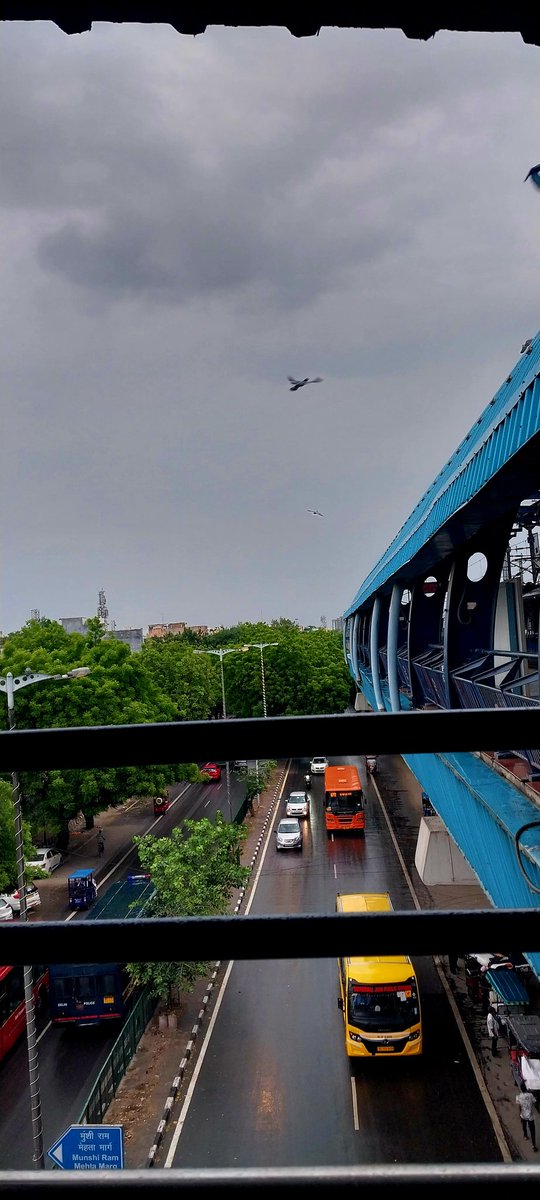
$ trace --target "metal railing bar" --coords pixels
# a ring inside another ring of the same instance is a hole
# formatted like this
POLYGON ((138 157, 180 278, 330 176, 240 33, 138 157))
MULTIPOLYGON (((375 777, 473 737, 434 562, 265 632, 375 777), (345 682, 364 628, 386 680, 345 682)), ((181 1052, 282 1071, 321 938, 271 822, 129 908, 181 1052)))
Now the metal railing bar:
POLYGON ((165 947, 174 947, 174 959, 189 961, 222 959, 259 960, 321 958, 351 953, 359 944, 366 953, 400 953, 405 945, 409 954, 430 955, 452 951, 461 952, 464 946, 511 945, 527 954, 540 949, 540 913, 538 909, 506 909, 466 910, 458 909, 359 914, 319 914, 252 916, 231 915, 210 917, 147 918, 70 923, 59 922, 3 923, 0 927, 0 960, 15 965, 43 961, 80 963, 109 961, 111 944, 122 947, 123 960, 129 962, 162 961, 165 947))
MULTIPOLYGON (((77 1196, 87 1190, 91 1195, 98 1187, 100 1200, 140 1193, 170 1192, 187 1200, 200 1195, 201 1189, 226 1195, 255 1188, 278 1200, 284 1192, 298 1194, 318 1190, 333 1196, 337 1191, 361 1193, 364 1200, 380 1199, 383 1192, 396 1194, 412 1187, 426 1191, 433 1188, 453 1191, 458 1187, 466 1200, 476 1200, 476 1190, 481 1183, 490 1188, 490 1193, 506 1198, 508 1187, 528 1190, 539 1187, 540 1167, 522 1163, 502 1164, 382 1164, 345 1167, 203 1168, 197 1170, 169 1169, 153 1169, 150 1178, 147 1170, 81 1171, 76 1174, 77 1196)), ((74 1172, 0 1172, 0 1192, 3 1200, 33 1200, 36 1188, 57 1196, 75 1185, 74 1172)))
POLYGON ((0 736, 0 772, 121 766, 204 761, 210 741, 215 758, 225 760, 248 755, 260 758, 310 757, 314 747, 321 746, 327 755, 363 753, 367 747, 373 753, 423 753, 476 750, 484 745, 515 744, 536 746, 539 741, 538 710, 525 705, 509 709, 404 711, 397 713, 360 713, 316 716, 255 718, 213 721, 1 731, 0 736))

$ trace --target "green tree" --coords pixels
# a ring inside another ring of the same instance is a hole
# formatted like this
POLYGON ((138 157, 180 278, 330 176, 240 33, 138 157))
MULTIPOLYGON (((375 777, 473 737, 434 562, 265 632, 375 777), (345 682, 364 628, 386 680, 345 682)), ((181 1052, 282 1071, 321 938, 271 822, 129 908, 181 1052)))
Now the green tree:
MULTIPOLYGON (((91 672, 86 678, 71 680, 48 680, 16 691, 15 721, 18 728, 41 728, 146 723, 174 720, 175 708, 145 667, 140 655, 134 655, 127 646, 113 638, 101 636, 100 622, 91 622, 88 637, 67 633, 56 621, 30 621, 25 627, 7 638, 0 654, 0 675, 11 670, 16 678, 27 669, 49 675, 65 673, 77 666, 88 666, 91 672)), ((117 806, 133 795, 151 795, 160 793, 175 780, 191 776, 195 764, 177 764, 141 768, 99 769, 20 774, 24 811, 34 830, 47 830, 64 850, 69 839, 68 822, 82 811, 90 828, 97 813, 110 805, 117 806)), ((0 724, 7 729, 7 707, 0 714, 0 724)))
MULTIPOLYGON (((228 714, 238 717, 258 717, 264 715, 260 654, 257 644, 275 642, 279 645, 263 650, 267 716, 304 715, 320 713, 343 712, 350 701, 351 681, 343 656, 341 636, 337 632, 324 630, 303 631, 293 622, 282 619, 271 624, 241 624, 220 634, 218 643, 241 646, 252 643, 253 648, 245 653, 227 656, 224 660, 225 682, 228 714)), ((219 669, 219 663, 216 659, 216 675, 219 669)))
POLYGON ((143 664, 156 685, 168 698, 174 709, 174 720, 208 720, 221 706, 221 686, 211 655, 195 654, 192 642, 186 639, 186 635, 170 635, 162 639, 148 637, 143 644, 141 655, 143 664))
MULTIPOLYGON (((0 891, 6 891, 14 886, 17 880, 17 867, 14 811, 12 786, 4 780, 0 780, 0 891)), ((23 851, 25 859, 31 859, 34 851, 30 826, 28 822, 23 820, 23 851)), ((31 871, 27 876, 28 880, 33 876, 31 871)))
MULTIPOLYGON (((150 873, 155 887, 149 915, 163 917, 224 915, 234 888, 245 886, 251 870, 240 865, 240 847, 247 834, 245 827, 226 823, 219 811, 213 822, 207 819, 197 821, 187 820, 166 837, 158 838, 150 834, 134 838, 142 868, 150 873)), ((128 963, 129 973, 137 983, 149 985, 154 996, 167 996, 170 1003, 172 987, 190 991, 197 977, 206 973, 209 965, 205 962, 180 962, 165 961, 156 963, 128 963)))
POLYGON ((267 788, 274 770, 277 765, 276 760, 259 760, 258 765, 258 774, 256 769, 249 769, 243 771, 245 791, 249 807, 254 798, 267 788))

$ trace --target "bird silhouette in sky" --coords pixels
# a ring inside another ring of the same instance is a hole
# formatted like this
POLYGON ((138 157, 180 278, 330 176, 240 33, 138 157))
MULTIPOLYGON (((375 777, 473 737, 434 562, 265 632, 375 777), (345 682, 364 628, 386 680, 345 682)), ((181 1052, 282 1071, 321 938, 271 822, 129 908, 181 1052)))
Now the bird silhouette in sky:
POLYGON ((319 517, 323 517, 323 514, 318 510, 313 510, 309 508, 307 511, 313 515, 319 517))
POLYGON ((290 389, 291 391, 295 391, 304 386, 310 383, 314 383, 323 382, 322 378, 318 377, 313 379, 306 378, 302 380, 297 380, 290 376, 286 377, 292 385, 290 389))
POLYGON ((531 168, 528 173, 524 180, 525 183, 530 177, 532 183, 537 187, 540 188, 540 163, 531 168))

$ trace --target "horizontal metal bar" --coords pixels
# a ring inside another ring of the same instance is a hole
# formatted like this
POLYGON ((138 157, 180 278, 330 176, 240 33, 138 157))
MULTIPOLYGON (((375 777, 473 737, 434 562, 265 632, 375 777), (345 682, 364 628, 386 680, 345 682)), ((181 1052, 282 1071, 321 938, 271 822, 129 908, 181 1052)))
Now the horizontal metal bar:
POLYGON ((215 759, 228 760, 247 756, 262 758, 310 757, 317 747, 329 755, 372 753, 434 753, 444 751, 468 751, 501 744, 539 745, 540 737, 538 710, 527 705, 509 709, 442 711, 405 711, 397 713, 363 713, 301 717, 260 718, 212 721, 4 731, 0 732, 0 772, 32 770, 125 766, 205 761, 211 743, 215 759))
POLYGON ((132 962, 157 961, 171 957, 169 948, 174 946, 174 959, 189 961, 229 959, 258 960, 319 958, 358 953, 403 953, 426 955, 497 945, 511 945, 526 953, 540 950, 540 914, 538 910, 491 909, 487 910, 432 910, 361 914, 314 914, 267 916, 247 916, 233 915, 210 917, 161 918, 80 922, 1 923, 0 928, 0 961, 15 964, 46 962, 106 962, 111 960, 111 947, 121 947, 122 960, 132 962))
MULTIPOLYGON (((522 1163, 506 1164, 383 1164, 342 1167, 209 1168, 197 1170, 153 1169, 150 1177, 148 1171, 122 1170, 78 1171, 76 1175, 77 1197, 84 1191, 91 1192, 99 1186, 100 1200, 115 1197, 169 1191, 185 1200, 200 1194, 202 1188, 224 1194, 256 1189, 277 1200, 284 1192, 298 1194, 317 1190, 334 1196, 335 1191, 361 1193, 364 1200, 380 1199, 382 1191, 397 1193, 413 1187, 422 1191, 434 1188, 445 1190, 459 1188, 463 1200, 477 1200, 477 1187, 483 1184, 490 1188, 490 1196, 504 1191, 506 1200, 508 1186, 531 1191, 540 1183, 540 1167, 522 1163)), ((74 1172, 18 1172, 0 1172, 0 1192, 3 1200, 33 1200, 37 1188, 52 1196, 58 1196, 75 1185, 74 1172)))

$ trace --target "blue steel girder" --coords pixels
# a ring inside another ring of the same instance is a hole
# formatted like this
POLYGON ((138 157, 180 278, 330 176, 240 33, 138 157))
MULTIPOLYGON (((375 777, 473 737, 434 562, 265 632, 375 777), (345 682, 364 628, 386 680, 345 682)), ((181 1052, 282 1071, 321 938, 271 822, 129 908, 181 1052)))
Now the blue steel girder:
POLYGON ((345 621, 345 653, 354 682, 359 686, 360 662, 371 668, 377 708, 383 707, 379 691, 380 680, 388 680, 393 712, 400 709, 398 656, 405 660, 411 698, 417 707, 430 701, 447 708, 460 707, 460 698, 452 678, 452 672, 477 656, 479 647, 493 647, 500 575, 512 526, 512 518, 507 516, 483 528, 438 569, 427 591, 424 576, 414 581, 408 604, 402 604, 403 588, 396 584, 390 597, 384 593, 375 597, 369 625, 369 643, 361 648, 358 641, 363 629, 359 610, 345 621), (431 677, 435 692, 426 689, 425 667, 433 668, 433 663, 425 661, 435 647, 442 647, 442 654, 437 665, 441 677, 440 682, 431 677), (486 560, 486 571, 481 579, 469 579, 467 571, 470 555, 483 553, 486 560))
MULTIPOLYGON (((467 752, 424 753, 404 753, 403 757, 422 789, 426 791, 436 811, 494 906, 500 908, 535 909, 539 908, 539 895, 529 884, 520 868, 515 845, 515 834, 527 822, 540 821, 540 803, 496 770, 487 754, 467 752)), ((540 827, 528 831, 520 840, 527 875, 535 887, 540 889, 540 827)), ((377 707, 372 677, 368 669, 362 672, 362 692, 373 710, 377 707)), ((524 945, 522 949, 536 974, 540 979, 540 953, 530 953, 524 945)), ((388 689, 383 682, 381 688, 385 711, 391 708, 388 689)), ((409 707, 407 700, 402 698, 402 707, 409 707)))
POLYGON ((509 376, 421 499, 384 554, 365 580, 345 613, 346 617, 364 607, 371 608, 375 594, 389 596, 396 581, 409 586, 453 557, 457 549, 471 543, 484 527, 498 521, 513 521, 523 500, 536 493, 539 485, 540 439, 540 333, 537 333, 509 376))
POLYGON ((495 624, 500 577, 513 522, 512 516, 506 515, 497 522, 481 529, 473 539, 455 553, 449 577, 446 604, 446 618, 444 622, 444 672, 446 699, 446 708, 460 707, 460 700, 452 680, 452 671, 476 656, 480 647, 492 647, 494 643, 495 624), (487 561, 486 571, 481 579, 469 579, 467 572, 469 558, 476 553, 483 553, 487 561))
MULTIPOLYGON (((404 755, 405 761, 427 792, 438 814, 481 883, 484 890, 494 906, 500 908, 538 908, 538 896, 528 884, 520 868, 516 852, 515 835, 523 824, 540 819, 540 811, 532 800, 501 776, 477 753, 432 755, 404 755)), ((536 887, 540 887, 540 828, 526 835, 521 843, 528 877, 536 887)), ((527 957, 536 974, 540 976, 540 954, 527 953, 527 957)))

